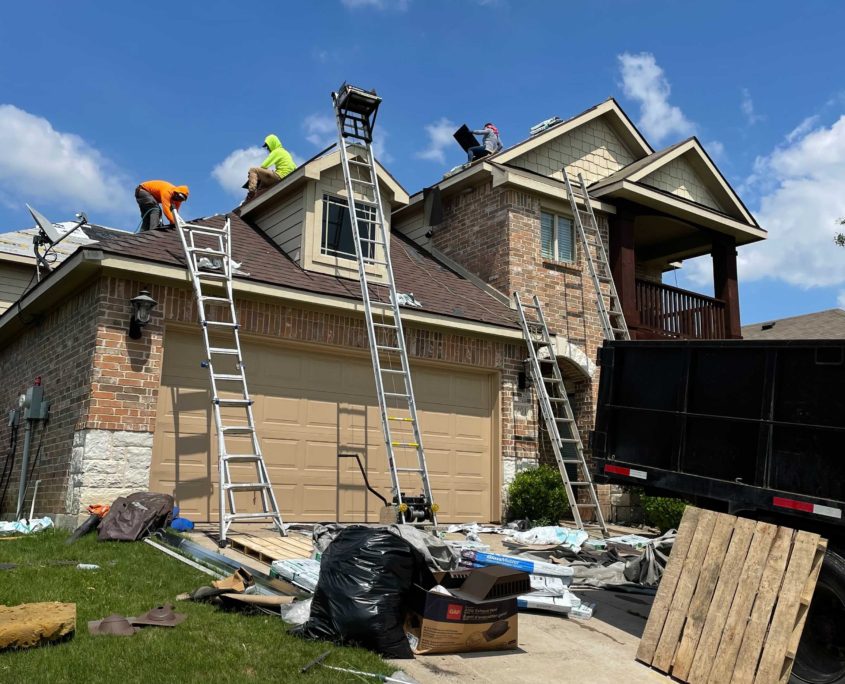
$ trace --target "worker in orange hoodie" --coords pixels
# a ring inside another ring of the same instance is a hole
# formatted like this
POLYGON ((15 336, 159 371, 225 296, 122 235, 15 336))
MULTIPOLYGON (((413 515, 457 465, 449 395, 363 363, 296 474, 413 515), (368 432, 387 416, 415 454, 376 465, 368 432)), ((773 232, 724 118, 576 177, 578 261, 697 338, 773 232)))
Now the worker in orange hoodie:
POLYGON ((135 190, 135 195, 142 217, 140 231, 142 232, 159 227, 161 216, 160 206, 172 226, 175 222, 172 212, 173 207, 178 210, 183 202, 188 198, 189 190, 185 185, 175 186, 168 182, 160 180, 152 180, 141 183, 135 190))

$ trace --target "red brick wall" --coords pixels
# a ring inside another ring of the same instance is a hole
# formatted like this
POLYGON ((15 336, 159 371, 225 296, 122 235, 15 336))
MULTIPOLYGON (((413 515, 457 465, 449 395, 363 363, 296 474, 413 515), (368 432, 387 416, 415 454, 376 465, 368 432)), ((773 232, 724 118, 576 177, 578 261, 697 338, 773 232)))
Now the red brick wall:
MULTIPOLYGON (((36 512, 64 510, 66 485, 70 463, 74 432, 84 424, 89 400, 89 390, 97 326, 99 285, 95 283, 86 287, 47 314, 34 319, 24 312, 20 318, 27 323, 26 328, 0 350, 0 412, 3 418, 0 425, 0 473, 6 471, 10 431, 5 418, 8 410, 17 406, 17 397, 33 384, 34 377, 41 375, 45 399, 51 403, 48 423, 36 423, 30 459, 35 465, 31 481, 41 480, 38 492, 36 512), (41 451, 36 460, 36 450, 40 444, 41 451)), ((13 513, 17 498, 23 448, 24 422, 21 418, 18 443, 7 491, 0 513, 13 513)))
MULTIPOLYGON (((60 306, 13 341, 0 348, 0 398, 3 411, 16 404, 16 397, 40 374, 43 378, 46 398, 52 402, 51 418, 33 479, 41 479, 38 510, 63 512, 75 431, 87 428, 116 431, 154 432, 166 322, 197 324, 196 304, 189 288, 158 285, 112 277, 102 277, 60 306), (131 313, 129 300, 145 288, 158 303, 140 340, 130 340, 126 334, 131 313)), ((522 450, 514 438, 512 403, 523 356, 522 345, 441 330, 404 325, 410 357, 448 362, 501 371, 503 456, 514 456, 522 450)), ((278 302, 237 300, 238 314, 243 332, 287 340, 366 349, 367 339, 362 317, 327 311, 306 310, 278 302)), ((19 473, 15 469, 3 510, 14 507, 19 473)), ((8 428, 0 422, 0 446, 8 445, 8 428)), ((22 451, 18 444, 17 462, 22 451)))
MULTIPOLYGON (((540 214, 543 207, 539 197, 526 192, 505 188, 495 188, 489 183, 476 188, 475 192, 444 200, 444 221, 433 233, 433 245, 472 272, 507 294, 518 290, 525 300, 535 293, 539 298, 551 331, 566 338, 585 352, 588 359, 594 362, 603 337, 593 285, 580 241, 576 240, 576 259, 573 264, 542 259, 540 240, 540 214)), ((577 374, 563 371, 572 399, 573 409, 585 446, 587 433, 592 429, 598 383, 577 374)), ((539 453, 541 461, 554 462, 547 439, 543 438, 540 444, 528 441, 521 442, 521 454, 539 453)), ((539 409, 535 409, 535 421, 517 421, 517 426, 525 432, 536 434, 539 409)), ((604 244, 608 244, 608 225, 605 215, 596 215, 604 244)))

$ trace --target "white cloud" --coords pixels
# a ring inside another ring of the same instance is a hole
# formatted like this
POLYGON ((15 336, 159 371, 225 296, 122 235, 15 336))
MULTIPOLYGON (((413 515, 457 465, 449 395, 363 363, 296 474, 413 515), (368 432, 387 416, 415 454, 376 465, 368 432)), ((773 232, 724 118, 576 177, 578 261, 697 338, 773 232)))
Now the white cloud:
POLYGON ((411 0, 341 0, 341 4, 350 9, 371 8, 379 10, 391 10, 404 11, 409 8, 411 0))
POLYGON ((337 124, 335 118, 328 115, 315 113, 306 117, 303 123, 303 127, 305 131, 307 140, 317 147, 322 149, 337 141, 337 124))
POLYGON ((790 143, 804 135, 812 129, 820 119, 819 115, 813 115, 806 118, 786 136, 786 141, 790 143))
POLYGON ((823 126, 799 134, 791 133, 786 142, 755 163, 755 174, 769 178, 774 182, 760 199, 757 215, 761 225, 769 231, 769 240, 739 250, 740 275, 745 280, 756 280, 769 277, 805 288, 845 284, 845 250, 833 245, 833 237, 837 230, 836 220, 845 213, 845 121, 844 114, 829 127, 823 126))
POLYGON ((624 53, 618 56, 621 70, 623 91, 626 95, 640 104, 640 118, 638 123, 648 137, 659 144, 671 135, 688 136, 693 134, 695 127, 684 115, 680 108, 669 103, 671 88, 662 69, 657 63, 653 54, 644 52, 637 54, 624 53))
POLYGON ((713 140, 703 144, 703 146, 708 154, 717 162, 725 159, 725 149, 723 143, 717 140, 713 140))
POLYGON ((839 292, 837 299, 837 304, 839 308, 844 309, 845 309, 845 290, 839 292))
POLYGON ((453 136, 457 127, 455 123, 444 117, 433 123, 425 126, 425 130, 429 138, 429 144, 425 149, 415 154, 419 158, 435 161, 441 164, 445 163, 445 149, 456 143, 453 136))
POLYGON ((245 149, 236 149, 214 167, 211 174, 225 191, 237 196, 244 193, 242 186, 247 179, 248 169, 261 163, 266 156, 266 150, 257 146, 253 146, 245 149))
MULTIPOLYGON (((245 149, 236 149, 214 167, 211 174, 218 182, 223 189, 233 195, 240 196, 245 192, 242 186, 246 181, 249 168, 260 165, 267 155, 266 150, 257 146, 252 146, 245 149)), ((288 149, 297 167, 303 163, 303 159, 297 154, 288 149)))
MULTIPOLYGON (((2 104, 0 109, 0 194, 6 203, 20 206, 25 202, 49 202, 52 206, 68 210, 100 211, 120 215, 131 213, 135 208, 131 183, 116 166, 82 138, 75 134, 57 131, 47 119, 31 114, 12 105, 2 104)), ((96 216, 90 215, 91 221, 97 221, 96 216)))
POLYGON ((382 127, 381 128, 377 127, 373 135, 372 149, 374 157, 383 165, 391 163, 394 159, 392 155, 386 150, 386 142, 389 136, 388 131, 382 127))
POLYGON ((764 119, 764 117, 756 113, 754 108, 754 104, 749 91, 747 88, 742 88, 742 97, 740 105, 741 110, 749 126, 752 126, 764 119))

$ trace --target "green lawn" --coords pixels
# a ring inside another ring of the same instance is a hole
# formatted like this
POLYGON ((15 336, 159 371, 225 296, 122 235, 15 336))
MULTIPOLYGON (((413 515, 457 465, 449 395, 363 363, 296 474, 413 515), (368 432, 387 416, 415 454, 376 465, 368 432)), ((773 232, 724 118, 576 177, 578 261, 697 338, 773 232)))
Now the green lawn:
POLYGON ((389 675, 393 669, 376 655, 362 649, 340 648, 324 642, 305 641, 286 634, 287 625, 278 617, 227 613, 208 605, 174 600, 176 595, 209 583, 212 578, 142 543, 100 542, 91 534, 70 546, 65 545, 66 532, 46 531, 24 539, 0 542, 0 562, 20 564, 13 570, 0 570, 0 604, 10 605, 44 601, 73 602, 77 607, 77 632, 68 642, 0 654, 0 682, 171 682, 178 684, 197 682, 316 682, 372 681, 316 667, 303 676, 298 669, 328 648, 334 651, 326 663, 389 675), (90 637, 86 622, 114 613, 130 616, 139 615, 164 602, 174 603, 177 611, 189 614, 188 619, 176 628, 146 628, 132 637, 90 637), (48 562, 65 559, 101 565, 100 571, 79 571, 72 565, 56 565, 48 562))

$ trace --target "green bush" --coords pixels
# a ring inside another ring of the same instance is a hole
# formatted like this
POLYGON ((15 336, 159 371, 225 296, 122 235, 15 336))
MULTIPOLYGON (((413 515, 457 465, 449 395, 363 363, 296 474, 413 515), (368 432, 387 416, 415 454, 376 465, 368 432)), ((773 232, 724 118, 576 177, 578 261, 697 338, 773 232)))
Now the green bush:
POLYGON ((556 525, 569 511, 568 501, 560 473, 557 469, 547 466, 541 466, 536 469, 528 470, 518 473, 508 488, 508 520, 528 519, 539 526, 546 525, 556 525))
POLYGON ((660 529, 661 533, 671 529, 677 529, 680 523, 683 512, 688 503, 683 500, 674 498, 650 496, 642 494, 640 500, 644 513, 645 522, 660 529))

